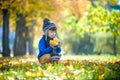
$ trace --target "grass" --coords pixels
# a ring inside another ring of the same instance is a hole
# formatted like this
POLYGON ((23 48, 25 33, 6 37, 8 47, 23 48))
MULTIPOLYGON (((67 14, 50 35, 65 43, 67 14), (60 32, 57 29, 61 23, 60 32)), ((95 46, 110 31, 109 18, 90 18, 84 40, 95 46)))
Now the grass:
POLYGON ((118 59, 119 58, 120 60, 120 56, 116 56, 107 54, 97 55, 78 55, 70 54, 72 55, 68 54, 64 56, 63 55, 62 59, 72 59, 70 58, 75 59, 118 59))
POLYGON ((0 58, 0 80, 35 80, 40 80, 44 79, 51 80, 102 80, 119 80, 120 78, 120 60, 120 56, 114 57, 116 56, 106 55, 99 55, 101 56, 95 55, 68 55, 62 56, 61 60, 60 60, 59 64, 53 64, 53 63, 41 65, 38 62, 36 56, 37 58, 37 55, 34 55, 30 56, 24 56, 12 58, 0 58))

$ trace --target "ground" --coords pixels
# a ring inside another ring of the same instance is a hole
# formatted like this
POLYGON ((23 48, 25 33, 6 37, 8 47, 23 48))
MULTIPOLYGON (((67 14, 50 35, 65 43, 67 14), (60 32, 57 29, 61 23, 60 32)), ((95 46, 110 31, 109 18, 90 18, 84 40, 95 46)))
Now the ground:
POLYGON ((68 55, 63 55, 59 63, 58 64, 52 63, 41 65, 37 60, 37 55, 32 55, 30 56, 24 56, 12 58, 0 58, 0 80, 22 80, 44 80, 42 79, 47 80, 83 80, 119 80, 120 78, 120 60, 120 56, 104 55, 68 55))

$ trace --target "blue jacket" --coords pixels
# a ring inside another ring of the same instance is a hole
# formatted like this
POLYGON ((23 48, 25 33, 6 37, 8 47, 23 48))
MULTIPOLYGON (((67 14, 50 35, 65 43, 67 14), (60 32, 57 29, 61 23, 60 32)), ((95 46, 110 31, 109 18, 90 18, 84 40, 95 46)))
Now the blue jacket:
MULTIPOLYGON (((53 50, 53 48, 48 44, 47 43, 47 42, 44 38, 43 36, 40 40, 38 45, 39 49, 38 60, 40 60, 41 56, 45 55, 43 54, 49 54, 47 53, 51 54, 53 50)), ((56 47, 56 52, 59 53, 61 52, 61 48, 57 47, 59 46, 54 46, 56 47)))

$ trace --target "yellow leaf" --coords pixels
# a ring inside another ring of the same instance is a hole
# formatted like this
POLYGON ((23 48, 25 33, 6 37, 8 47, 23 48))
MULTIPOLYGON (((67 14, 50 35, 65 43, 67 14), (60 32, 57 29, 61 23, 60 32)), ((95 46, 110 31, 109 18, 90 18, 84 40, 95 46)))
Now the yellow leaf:
POLYGON ((32 72, 28 71, 24 74, 26 74, 26 76, 31 77, 32 76, 32 72))
POLYGON ((46 76, 44 74, 44 70, 40 68, 39 67, 39 72, 41 76, 46 76))
POLYGON ((56 38, 54 38, 53 41, 57 43, 60 41, 56 38))
POLYGON ((48 72, 52 72, 50 71, 54 70, 54 67, 51 65, 50 64, 46 71, 48 72))

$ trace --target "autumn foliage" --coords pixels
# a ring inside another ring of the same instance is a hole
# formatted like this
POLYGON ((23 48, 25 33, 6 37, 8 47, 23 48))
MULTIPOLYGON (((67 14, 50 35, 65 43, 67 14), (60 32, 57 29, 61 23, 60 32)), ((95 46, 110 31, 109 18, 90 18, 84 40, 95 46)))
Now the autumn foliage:
POLYGON ((102 56, 63 56, 60 61, 59 64, 55 64, 51 63, 42 65, 38 63, 37 58, 36 60, 36 55, 32 55, 34 56, 28 56, 12 58, 0 58, 0 79, 2 80, 6 79, 5 80, 28 79, 41 79, 62 80, 118 80, 120 77, 120 58, 115 57, 106 55, 102 56))

